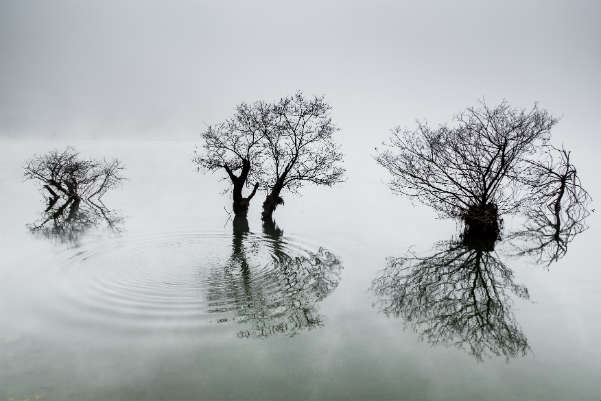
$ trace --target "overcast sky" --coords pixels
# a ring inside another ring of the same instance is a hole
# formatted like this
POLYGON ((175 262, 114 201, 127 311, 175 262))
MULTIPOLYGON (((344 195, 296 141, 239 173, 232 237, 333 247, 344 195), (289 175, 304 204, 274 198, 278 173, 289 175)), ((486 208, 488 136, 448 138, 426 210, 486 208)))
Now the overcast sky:
POLYGON ((334 107, 334 117, 347 140, 367 145, 379 143, 393 125, 412 125, 416 118, 442 123, 483 96, 491 102, 504 98, 516 106, 527 107, 535 101, 562 119, 555 132, 558 140, 586 150, 593 140, 595 152, 600 149, 601 1, 579 1, 299 1, 295 2, 239 1, 46 1, 2 0, 0 6, 0 136, 38 136, 96 137, 196 138, 203 125, 228 117, 236 103, 258 99, 273 99, 301 89, 308 94, 324 94, 334 107))

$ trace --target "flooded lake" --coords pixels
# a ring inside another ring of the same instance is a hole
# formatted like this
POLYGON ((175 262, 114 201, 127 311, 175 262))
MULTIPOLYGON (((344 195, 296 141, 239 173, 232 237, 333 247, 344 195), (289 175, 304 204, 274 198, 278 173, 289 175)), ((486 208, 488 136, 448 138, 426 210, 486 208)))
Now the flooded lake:
MULTIPOLYGON (((260 205, 266 195, 260 191, 250 205, 248 221, 232 221, 230 196, 216 176, 197 172, 192 163, 194 141, 25 141, 0 140, 1 239, 0 286, 0 399, 599 399, 600 358, 600 289, 599 213, 588 216, 589 229, 572 241, 565 257, 547 267, 532 257, 519 256, 507 239, 499 242, 494 250, 477 253, 453 245, 460 228, 455 221, 437 219, 433 211, 391 194, 385 183, 386 176, 364 147, 343 147, 349 179, 335 188, 305 188, 300 195, 283 195, 286 204, 275 211, 273 225, 260 222, 260 205), (30 156, 71 145, 90 158, 117 157, 124 163, 127 180, 103 198, 106 210, 80 209, 76 225, 43 229, 45 200, 34 184, 23 180, 23 165, 30 156), (426 281, 466 293, 450 301, 443 293, 435 305, 398 304, 400 295, 415 292, 426 281), (489 289, 496 294, 485 327, 462 314, 466 304, 489 289), (389 269, 409 251, 427 261, 416 264, 409 288, 389 269), (439 271, 435 266, 450 266, 458 260, 473 268, 469 274, 439 271), (473 288, 474 274, 485 275, 486 289, 473 288)), ((505 219, 505 232, 520 222, 505 219)))

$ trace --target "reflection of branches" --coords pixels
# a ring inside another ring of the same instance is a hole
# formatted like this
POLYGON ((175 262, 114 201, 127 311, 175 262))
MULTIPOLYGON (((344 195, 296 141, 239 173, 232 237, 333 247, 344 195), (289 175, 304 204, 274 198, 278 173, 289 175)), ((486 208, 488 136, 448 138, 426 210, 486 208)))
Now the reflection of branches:
MULTIPOLYGON (((210 312, 235 312, 237 322, 251 326, 237 334, 241 337, 262 337, 278 334, 294 335, 302 330, 321 326, 322 322, 315 305, 320 302, 337 287, 340 277, 341 264, 337 257, 321 247, 317 252, 299 256, 287 255, 280 236, 272 237, 266 233, 274 242, 269 245, 271 252, 270 262, 267 266, 249 263, 248 258, 256 249, 257 243, 248 236, 248 224, 235 219, 232 257, 223 272, 215 271, 210 281, 209 296, 210 312)), ((281 229, 275 232, 282 234, 281 229)))
POLYGON ((311 253, 307 256, 285 256, 273 259, 273 267, 260 281, 261 290, 250 293, 256 296, 251 299, 238 310, 241 323, 247 323, 255 327, 239 332, 239 336, 245 337, 252 336, 262 337, 277 334, 295 335, 298 331, 322 326, 323 322, 316 308, 316 304, 322 301, 338 285, 340 264, 339 260, 331 253, 320 247, 316 253, 311 253))
POLYGON ((588 228, 584 220, 589 214, 590 195, 582 186, 576 170, 570 159, 570 152, 549 146, 550 150, 542 161, 530 161, 530 167, 522 181, 531 188, 531 198, 525 213, 527 220, 523 230, 512 233, 510 237, 519 250, 519 254, 528 254, 535 255, 539 262, 549 265, 564 256, 567 251, 567 247, 574 237, 588 228))
POLYGON ((122 218, 109 209, 100 201, 93 202, 89 200, 82 201, 71 197, 61 204, 58 198, 50 201, 46 210, 42 213, 42 217, 36 222, 27 226, 32 233, 36 233, 50 239, 57 239, 62 242, 76 243, 83 234, 91 228, 103 223, 112 230, 119 230, 119 224, 122 220, 122 218))
POLYGON ((495 253, 467 246, 462 243, 447 241, 437 244, 435 253, 427 257, 408 256, 388 259, 387 266, 372 283, 372 289, 378 297, 378 305, 385 314, 402 318, 427 341, 433 344, 451 344, 466 350, 478 359, 490 354, 503 355, 507 358, 525 354, 529 347, 525 336, 518 327, 510 310, 508 291, 522 298, 529 298, 527 289, 514 283, 512 271, 498 259, 495 253))

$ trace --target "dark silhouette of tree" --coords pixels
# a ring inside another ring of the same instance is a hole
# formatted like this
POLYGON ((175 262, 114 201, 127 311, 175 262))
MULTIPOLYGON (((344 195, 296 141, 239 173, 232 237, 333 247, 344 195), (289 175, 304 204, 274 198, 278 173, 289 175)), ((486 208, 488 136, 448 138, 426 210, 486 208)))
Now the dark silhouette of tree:
POLYGON ((238 337, 263 337, 279 334, 292 336, 303 330, 322 326, 323 322, 315 306, 336 288, 340 279, 341 264, 337 257, 321 247, 317 252, 299 256, 292 256, 287 253, 282 231, 274 225, 275 231, 268 231, 263 240, 249 233, 247 220, 243 218, 234 219, 232 249, 232 255, 228 263, 222 271, 215 270, 212 274, 208 293, 210 313, 234 312, 237 323, 245 324, 248 328, 238 332, 238 337), (259 251, 259 246, 266 246, 269 251, 269 265, 264 267, 264 262, 253 262, 252 256, 259 251))
POLYGON ((293 96, 285 97, 274 103, 259 101, 249 105, 244 103, 238 106, 234 117, 214 126, 210 126, 202 133, 203 145, 202 149, 196 151, 195 163, 198 167, 213 171, 225 171, 233 186, 233 208, 235 215, 246 217, 249 204, 260 185, 268 192, 263 205, 263 219, 270 219, 277 206, 284 203, 279 193, 285 189, 296 193, 306 182, 329 186, 342 181, 344 170, 341 166, 342 156, 332 138, 337 129, 331 120, 330 113, 331 108, 322 97, 305 98, 300 91, 293 96), (255 183, 250 195, 245 198, 242 194, 243 187, 251 181, 255 183))
POLYGON ((257 102, 251 105, 243 103, 236 107, 236 112, 233 117, 213 126, 209 126, 202 134, 203 143, 202 148, 195 151, 196 155, 193 161, 199 168, 203 168, 209 171, 224 171, 226 175, 225 179, 229 179, 233 186, 233 210, 236 216, 245 217, 251 200, 260 185, 256 182, 249 196, 244 198, 242 191, 250 180, 258 180, 261 174, 263 161, 261 140, 264 136, 265 130, 271 128, 273 124, 273 117, 270 106, 262 102, 257 102))
POLYGON ((529 349, 527 339, 518 326, 510 309, 511 302, 509 293, 528 300, 529 294, 525 287, 514 283, 512 271, 501 261, 496 252, 483 249, 463 241, 444 241, 436 244, 434 254, 426 257, 419 257, 411 253, 406 256, 388 259, 386 267, 373 282, 371 287, 378 298, 377 305, 387 315, 401 318, 425 340, 432 344, 453 345, 467 351, 479 360, 492 355, 509 357, 524 356, 529 349))
POLYGON ((124 179, 120 174, 124 168, 119 160, 115 159, 111 161, 82 160, 74 149, 68 148, 62 152, 52 151, 40 156, 35 156, 26 163, 24 170, 25 178, 40 182, 49 194, 51 199, 62 197, 75 200, 80 199, 101 199, 106 192, 117 185, 124 179))
POLYGON ((491 108, 483 102, 480 108, 470 108, 456 117, 453 126, 442 125, 434 130, 424 123, 419 123, 416 129, 408 130, 396 128, 383 150, 378 152, 376 159, 392 176, 390 187, 394 192, 412 197, 422 203, 432 207, 443 217, 459 217, 465 222, 466 235, 497 237, 499 233, 498 215, 519 212, 525 194, 519 184, 522 172, 527 169, 538 151, 548 143, 551 128, 558 121, 535 105, 530 111, 513 109, 505 102, 491 108))
POLYGON ((46 208, 38 221, 28 226, 31 232, 40 234, 48 238, 54 238, 64 242, 77 242, 81 235, 90 228, 99 225, 102 221, 111 229, 116 230, 122 219, 113 211, 107 208, 101 200, 105 193, 119 184, 125 178, 120 174, 124 168, 119 160, 115 159, 111 161, 82 160, 74 149, 68 148, 62 152, 52 151, 43 155, 35 156, 26 163, 24 170, 25 178, 39 182, 42 188, 48 195, 46 208))
POLYGON ((262 143, 265 160, 265 173, 262 177, 261 184, 268 192, 263 205, 262 219, 270 220, 277 206, 284 203, 279 194, 285 189, 295 193, 306 183, 331 186, 342 181, 345 170, 341 165, 343 156, 332 139, 333 135, 337 130, 330 116, 331 106, 326 103, 323 97, 306 98, 298 91, 295 95, 281 99, 270 107, 273 118, 269 119, 273 125, 264 131, 262 143))
POLYGON ((565 255, 569 241, 587 228, 585 221, 591 199, 581 183, 568 151, 549 145, 550 131, 557 120, 535 105, 530 111, 512 109, 504 102, 492 109, 483 103, 480 109, 471 108, 456 117, 455 124, 433 129, 422 123, 414 130, 394 129, 392 137, 375 159, 392 174, 392 191, 412 197, 433 208, 442 216, 463 219, 464 228, 460 241, 439 242, 434 254, 428 257, 408 256, 388 259, 387 268, 373 281, 372 288, 379 298, 378 304, 386 314, 402 318, 430 343, 453 344, 465 349, 479 359, 486 355, 503 355, 507 358, 525 354, 529 348, 526 337, 519 329, 510 310, 510 294, 528 299, 527 288, 514 284, 512 271, 501 261, 494 247, 500 235, 503 214, 520 214, 526 219, 523 227, 506 235, 521 255, 536 255, 538 262, 549 265, 565 255))
POLYGON ((548 266, 561 258, 566 254, 568 245, 576 236, 588 228, 585 221, 590 213, 589 208, 591 197, 583 187, 577 174, 576 169, 570 160, 570 151, 549 147, 541 160, 529 161, 530 166, 521 177, 522 182, 531 188, 529 201, 524 214, 527 219, 522 229, 511 233, 509 237, 518 248, 520 255, 535 255, 540 263, 544 263, 548 266))

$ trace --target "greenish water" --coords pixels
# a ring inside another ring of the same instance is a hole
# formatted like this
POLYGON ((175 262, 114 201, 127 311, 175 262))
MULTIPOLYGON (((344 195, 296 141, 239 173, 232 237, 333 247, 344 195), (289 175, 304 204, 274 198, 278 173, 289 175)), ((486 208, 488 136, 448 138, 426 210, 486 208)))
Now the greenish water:
MULTIPOLYGON (((262 193, 253 201, 247 227, 235 227, 228 215, 229 199, 216 177, 197 173, 191 163, 193 144, 181 142, 70 142, 85 155, 118 157, 125 163, 128 180, 103 200, 114 213, 116 230, 108 230, 102 220, 88 229, 31 233, 27 225, 38 221, 45 204, 32 183, 22 181, 22 165, 31 154, 65 146, 68 142, 4 141, 0 149, 1 222, 0 303, 0 399, 432 399, 600 399, 599 214, 589 217, 590 229, 575 239, 564 258, 547 268, 527 258, 513 256, 510 245, 502 241, 488 257, 490 279, 497 287, 502 307, 491 330, 466 323, 466 330, 456 329, 457 315, 439 317, 461 307, 453 304, 442 311, 433 307, 404 310, 393 308, 399 285, 387 267, 387 258, 403 256, 409 250, 427 257, 443 251, 443 258, 455 258, 462 250, 450 250, 458 228, 454 222, 436 219, 431 211, 389 194, 383 173, 365 152, 347 150, 348 181, 333 189, 306 188, 301 197, 284 196, 286 203, 275 214, 276 226, 263 226, 258 215, 262 193)), ((456 289, 469 291, 469 275, 454 277, 456 289)))

